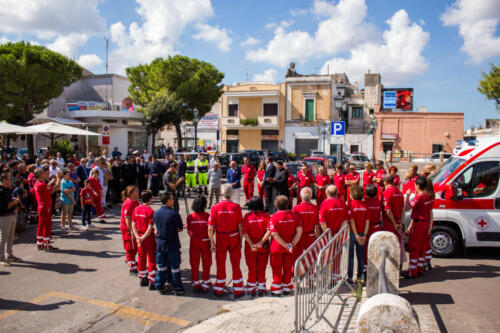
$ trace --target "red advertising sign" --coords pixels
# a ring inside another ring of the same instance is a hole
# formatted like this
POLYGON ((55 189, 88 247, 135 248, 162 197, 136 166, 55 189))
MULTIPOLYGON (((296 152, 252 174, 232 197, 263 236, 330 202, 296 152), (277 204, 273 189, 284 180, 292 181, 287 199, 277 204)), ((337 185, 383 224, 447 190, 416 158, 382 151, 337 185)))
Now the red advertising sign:
POLYGON ((102 136, 102 145, 110 145, 110 136, 102 136))

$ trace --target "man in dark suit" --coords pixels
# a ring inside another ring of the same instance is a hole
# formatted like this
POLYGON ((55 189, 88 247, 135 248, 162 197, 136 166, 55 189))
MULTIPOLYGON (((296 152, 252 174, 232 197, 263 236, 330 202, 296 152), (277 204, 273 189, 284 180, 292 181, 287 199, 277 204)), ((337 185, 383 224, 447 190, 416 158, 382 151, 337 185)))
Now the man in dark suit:
POLYGON ((274 205, 274 181, 275 181, 274 177, 276 172, 276 168, 272 161, 272 157, 266 157, 266 165, 265 174, 263 180, 265 192, 266 199, 265 206, 265 211, 269 213, 274 213, 275 210, 274 205))
POLYGON ((289 198, 288 177, 288 172, 284 167, 283 161, 280 161, 276 162, 277 169, 275 173, 274 180, 275 178, 274 185, 274 191, 275 189, 274 197, 276 197, 280 195, 283 195, 289 198))
POLYGON ((137 183, 139 190, 140 194, 141 192, 147 189, 148 179, 148 166, 146 162, 145 161, 144 157, 137 157, 136 160, 136 165, 137 183))
POLYGON ((162 167, 161 163, 157 160, 157 158, 156 154, 153 154, 149 163, 149 173, 151 176, 151 181, 150 188, 154 197, 158 196, 162 174, 162 167))
POLYGON ((80 183, 83 187, 83 183, 89 176, 89 172, 87 168, 86 167, 87 162, 86 158, 82 158, 80 161, 80 165, 76 168, 76 173, 79 179, 80 179, 80 183))

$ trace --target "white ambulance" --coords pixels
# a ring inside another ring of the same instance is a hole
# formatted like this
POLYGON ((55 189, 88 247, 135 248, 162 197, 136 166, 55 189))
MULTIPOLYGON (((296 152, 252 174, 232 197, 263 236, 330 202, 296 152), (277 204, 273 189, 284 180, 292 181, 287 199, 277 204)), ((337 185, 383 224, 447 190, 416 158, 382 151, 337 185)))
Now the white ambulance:
POLYGON ((434 226, 431 238, 431 245, 434 255, 444 257, 453 255, 462 247, 500 247, 500 141, 497 141, 464 150, 444 163, 431 178, 434 184, 436 199, 434 205, 434 226))

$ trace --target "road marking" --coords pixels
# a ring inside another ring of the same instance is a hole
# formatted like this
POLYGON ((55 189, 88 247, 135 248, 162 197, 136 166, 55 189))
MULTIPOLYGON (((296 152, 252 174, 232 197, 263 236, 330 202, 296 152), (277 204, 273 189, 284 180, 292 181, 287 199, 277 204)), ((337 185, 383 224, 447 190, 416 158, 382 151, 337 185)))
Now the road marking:
MULTIPOLYGON (((184 328, 192 323, 190 321, 141 310, 124 305, 119 304, 86 297, 57 292, 50 292, 28 301, 28 303, 37 304, 51 297, 67 299, 74 301, 77 301, 110 309, 110 314, 124 318, 138 321, 147 326, 151 326, 152 325, 151 321, 171 323, 184 328)), ((4 319, 26 308, 30 308, 28 304, 0 314, 0 320, 4 319)))

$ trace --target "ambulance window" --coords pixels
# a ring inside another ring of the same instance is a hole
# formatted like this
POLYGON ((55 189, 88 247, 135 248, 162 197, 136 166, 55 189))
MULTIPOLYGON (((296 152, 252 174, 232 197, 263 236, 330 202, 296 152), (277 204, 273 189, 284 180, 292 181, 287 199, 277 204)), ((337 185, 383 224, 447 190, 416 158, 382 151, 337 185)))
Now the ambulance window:
POLYGON ((472 190, 471 192, 473 181, 472 183, 473 177, 473 175, 474 167, 470 167, 464 171, 460 176, 458 176, 455 182, 459 183, 461 188, 463 192, 463 196, 467 198, 471 197, 472 190))
POLYGON ((497 189, 499 181, 500 175, 500 163, 496 161, 490 161, 486 162, 477 163, 474 167, 474 185, 472 193, 474 197, 486 197, 491 195, 495 193, 497 189))

